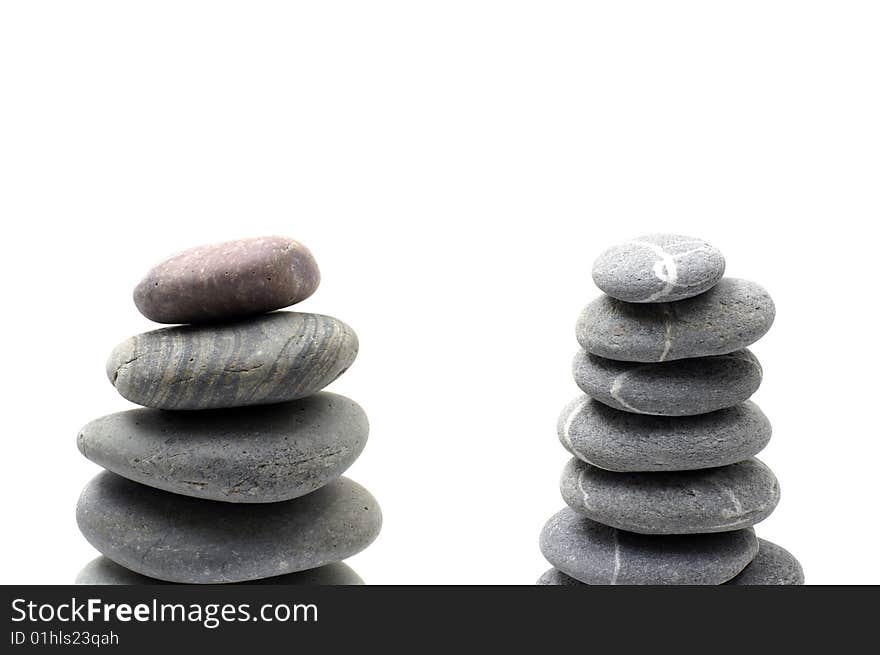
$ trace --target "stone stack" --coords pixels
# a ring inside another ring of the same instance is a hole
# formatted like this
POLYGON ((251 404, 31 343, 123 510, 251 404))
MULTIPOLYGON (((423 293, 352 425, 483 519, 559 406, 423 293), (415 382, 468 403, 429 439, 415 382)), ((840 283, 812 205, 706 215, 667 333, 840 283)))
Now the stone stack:
POLYGON ((363 487, 340 475, 357 459, 368 439, 368 418, 355 401, 321 390, 349 369, 359 351, 355 331, 338 319, 316 314, 275 311, 306 299, 316 290, 321 276, 309 250, 289 238, 271 237, 228 242, 184 251, 153 268, 133 292, 140 313, 155 322, 182 324, 136 335, 116 347, 107 364, 107 376, 123 397, 145 408, 105 416, 86 425, 77 436, 80 453, 106 469, 85 486, 77 507, 77 522, 85 538, 105 556, 89 564, 80 574, 78 582, 130 584, 135 582, 228 583, 255 581, 318 584, 356 584, 362 581, 340 561, 368 547, 381 529, 381 513, 376 501, 363 487))
POLYGON ((553 566, 537 583, 555 585, 646 584, 714 585, 803 584, 803 572, 797 560, 783 548, 757 538, 752 526, 767 517, 779 502, 779 485, 770 469, 754 457, 771 439, 771 423, 750 398, 762 380, 762 367, 747 347, 765 335, 774 320, 775 307, 768 293, 756 283, 723 277, 726 262, 719 251, 702 240, 674 235, 651 235, 610 248, 598 258, 592 278, 605 294, 585 307, 575 328, 581 348, 574 361, 574 378, 584 394, 566 407, 557 425, 561 443, 574 457, 564 468, 560 487, 567 506, 546 523, 540 538, 541 551, 553 566))

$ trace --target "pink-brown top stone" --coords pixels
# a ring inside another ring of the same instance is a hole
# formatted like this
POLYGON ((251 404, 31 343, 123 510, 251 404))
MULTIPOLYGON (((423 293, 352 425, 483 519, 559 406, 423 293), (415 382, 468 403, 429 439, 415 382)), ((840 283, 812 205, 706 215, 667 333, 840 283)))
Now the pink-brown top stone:
POLYGON ((320 274, 316 261, 307 248, 293 239, 277 236, 236 240, 191 248, 171 257, 150 270, 133 291, 135 305, 144 316, 159 323, 200 323, 230 320, 268 312, 295 304, 309 297, 320 284, 320 274))

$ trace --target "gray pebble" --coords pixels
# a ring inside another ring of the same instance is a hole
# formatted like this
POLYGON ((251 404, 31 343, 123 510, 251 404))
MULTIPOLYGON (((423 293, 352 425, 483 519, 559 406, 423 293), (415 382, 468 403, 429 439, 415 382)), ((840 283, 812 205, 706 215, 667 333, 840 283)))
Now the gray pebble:
MULTIPOLYGON (((804 575, 800 564, 788 551, 759 537, 758 541, 759 547, 758 554, 738 575, 723 584, 732 586, 751 585, 804 585, 804 575)), ((585 584, 569 576, 552 567, 537 580, 537 585, 572 586, 580 586, 585 584)))
POLYGON ((571 454, 584 461, 610 471, 628 472, 649 471, 676 471, 718 467, 744 460, 757 454, 768 443, 772 431, 768 419, 752 401, 703 415, 676 417, 649 416, 616 410, 586 396, 580 396, 563 410, 558 423, 558 434, 561 443, 571 454))
POLYGON ((748 566, 737 576, 726 584, 733 585, 803 585, 805 580, 803 569, 795 557, 785 549, 773 543, 759 538, 759 552, 748 566))
POLYGON ((695 297, 673 303, 637 304, 623 302, 604 295, 589 304, 580 315, 576 329, 578 342, 587 352, 611 359, 640 362, 655 362, 725 354, 744 348, 761 338, 771 328, 775 315, 775 305, 765 290, 753 282, 726 277, 707 292, 695 297))
POLYGON ((152 409, 137 409, 104 416, 86 425, 77 437, 78 447, 84 456, 108 470, 140 483, 184 495, 226 502, 261 503, 287 500, 308 494, 338 477, 353 463, 365 446, 369 429, 366 415, 357 403, 343 396, 325 392, 307 398, 273 405, 195 412, 174 412, 152 409))
POLYGON ((290 238, 271 236, 231 241, 192 248, 171 257, 151 269, 134 290, 133 297, 138 310, 149 319, 162 323, 195 323, 234 319, 264 313, 297 303, 312 295, 319 285, 320 275, 316 261, 306 247, 290 238))
POLYGON ((358 337, 348 325, 332 317, 308 313, 278 312, 234 323, 209 326, 180 326, 160 329, 132 337, 115 348, 106 365, 108 377, 123 397, 137 404, 162 409, 210 409, 282 402, 310 396, 341 376, 355 360, 358 350, 358 337))
POLYGON ((725 268, 725 260, 720 251, 703 240, 672 234, 652 234, 613 246, 604 251, 595 262, 592 272, 593 279, 597 286, 608 295, 623 301, 638 303, 671 302, 695 296, 709 290, 722 278, 725 268))
POLYGON ((718 468, 673 472, 618 473, 602 470, 575 458, 569 461, 562 474, 560 486, 564 501, 573 509, 594 521, 620 529, 643 534, 686 534, 724 532, 752 526, 769 516, 777 505, 780 495, 778 483, 772 471, 756 458, 718 468))
MULTIPOLYGON (((335 562, 314 569, 236 584, 285 585, 364 585, 363 581, 357 573, 346 564, 341 562, 335 562)), ((144 576, 121 566, 104 556, 99 556, 87 564, 76 577, 75 584, 82 585, 159 585, 172 584, 165 581, 144 576)))
POLYGON ((753 559, 759 549, 753 528, 710 534, 676 535, 642 535, 619 530, 590 520, 569 508, 565 508, 549 519, 541 534, 540 546, 545 558, 560 571, 586 584, 649 585, 718 585, 734 577, 753 559))
POLYGON ((585 584, 569 576, 568 576, 557 569, 551 568, 543 573, 536 582, 537 585, 562 586, 581 586, 585 584))
POLYGON ((314 568, 352 556, 367 547, 378 535, 381 525, 381 513, 375 500, 363 487, 343 477, 305 496, 292 500, 268 504, 233 504, 186 497, 147 487, 105 471, 96 476, 84 489, 77 505, 77 522, 82 533, 97 550, 124 567, 146 576, 174 582, 201 584, 238 582, 275 576, 314 568))
POLYGON ((702 414, 733 406, 746 400, 756 391, 762 381, 762 369, 756 357, 749 350, 745 349, 728 354, 655 363, 640 363, 611 360, 579 350, 573 364, 573 375, 578 386, 589 396, 619 410, 652 415, 679 416, 702 414))

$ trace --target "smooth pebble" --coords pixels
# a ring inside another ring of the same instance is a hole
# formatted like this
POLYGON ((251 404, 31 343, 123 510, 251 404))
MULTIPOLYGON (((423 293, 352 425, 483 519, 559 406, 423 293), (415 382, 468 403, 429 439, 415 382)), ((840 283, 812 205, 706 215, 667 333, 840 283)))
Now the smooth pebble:
POLYGON ((106 365, 107 376, 123 397, 139 405, 162 409, 212 409, 282 402, 310 396, 334 381, 349 368, 357 356, 358 340, 354 331, 345 323, 329 316, 292 312, 277 312, 235 323, 207 326, 178 326, 151 331, 129 338, 114 349, 106 365))
MULTIPOLYGON (((803 585, 805 580, 801 565, 787 550, 768 541, 758 538, 759 549, 758 553, 750 563, 736 576, 723 584, 723 586, 768 585, 803 585)), ((585 584, 569 576, 555 568, 551 568, 540 576, 536 584, 541 585, 568 586, 580 586, 585 584)))
MULTIPOLYGON (((343 562, 336 562, 313 569, 235 584, 283 585, 364 585, 363 581, 353 569, 343 562)), ((76 585, 164 585, 173 583, 145 576, 120 566, 105 556, 99 556, 87 564, 78 574, 75 580, 76 585)))
POLYGON ((561 477, 560 488, 564 500, 572 509, 597 522, 624 530, 644 534, 686 534, 724 532, 753 526, 771 514, 779 501, 780 493, 777 479, 769 468, 755 458, 722 467, 689 471, 624 473, 606 471, 574 458, 568 462, 561 477))
POLYGON ((701 239, 673 234, 652 234, 621 243, 606 249, 595 261, 592 272, 593 280, 600 289, 610 296, 623 301, 638 303, 649 303, 677 301, 704 293, 712 287, 722 278, 725 268, 725 261, 721 251, 701 239))
POLYGON ((737 576, 726 584, 733 585, 752 586, 759 585, 803 585, 805 581, 804 573, 801 565, 793 555, 782 547, 763 539, 759 539, 759 550, 757 555, 747 567, 737 576))
POLYGON ((725 277, 710 290, 698 296, 676 302, 649 304, 628 303, 603 295, 585 307, 577 321, 576 336, 582 348, 595 355, 616 360, 642 362, 656 362, 726 354, 746 347, 761 338, 770 328, 775 317, 775 306, 768 293, 754 282, 725 277))
POLYGON ((77 445, 84 456, 108 470, 140 483, 175 493, 212 500, 241 503, 261 503, 287 500, 308 494, 338 477, 354 462, 365 446, 369 430, 367 417, 358 404, 346 397, 326 392, 320 392, 305 399, 265 406, 194 412, 172 412, 154 409, 137 409, 108 415, 90 422, 78 434, 77 445))
POLYGON ((579 350, 573 362, 573 378, 584 393, 608 406, 625 411, 644 414, 668 416, 684 416, 702 414, 730 407, 747 400, 759 387, 762 379, 762 369, 756 357, 749 350, 745 349, 728 354, 655 363, 640 363, 611 360, 579 350))
POLYGON ((291 238, 272 236, 237 240, 191 248, 171 257, 151 269, 134 290, 133 297, 136 306, 145 317, 160 323, 200 323, 234 319, 267 312, 296 304, 313 294, 320 282, 320 274, 315 259, 306 247, 291 238))
POLYGON ((540 539, 541 552, 551 564, 565 574, 587 584, 622 585, 718 585, 736 576, 757 554, 758 544, 753 528, 710 534, 674 535, 642 535, 624 531, 592 521, 569 508, 565 508, 552 517, 544 527, 540 539))
POLYGON ((82 492, 77 507, 77 523, 83 535, 98 551, 122 566, 146 576, 173 582, 200 584, 240 582, 276 576, 314 568, 345 559, 363 550, 376 538, 381 527, 381 513, 375 499, 360 485, 343 477, 303 497, 277 503, 257 504, 235 504, 193 498, 151 488, 106 471, 94 478, 82 492))
POLYGON ((561 443, 570 453, 580 459, 603 469, 622 472, 691 470, 723 466, 748 459, 762 450, 771 437, 771 424, 755 403, 748 401, 730 408, 696 416, 666 417, 637 414, 614 409, 583 395, 568 405, 561 414, 558 424, 558 435, 561 443))

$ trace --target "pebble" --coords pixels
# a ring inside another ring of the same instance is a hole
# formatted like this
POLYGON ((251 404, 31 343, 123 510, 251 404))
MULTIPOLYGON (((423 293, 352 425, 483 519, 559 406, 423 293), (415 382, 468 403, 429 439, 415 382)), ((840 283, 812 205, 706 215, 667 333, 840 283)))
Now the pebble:
POLYGON ((198 323, 228 320, 267 312, 289 306, 308 298, 318 287, 320 279, 317 263, 307 248, 290 238, 272 236, 237 240, 191 248, 171 257, 151 269, 134 290, 133 297, 138 310, 148 319, 161 323, 198 323))
POLYGON ((240 582, 276 576, 314 568, 352 556, 367 547, 378 535, 381 525, 381 513, 375 500, 363 487, 343 477, 301 498, 271 504, 232 504, 181 496, 142 485, 106 471, 96 476, 84 489, 77 506, 77 522, 83 535, 98 551, 122 566, 145 576, 173 582, 200 584, 240 582))
POLYGON ((578 386, 588 395, 602 403, 620 410, 644 414, 671 416, 682 416, 702 414, 734 406, 748 399, 759 388, 762 378, 762 369, 756 357, 745 348, 728 354, 655 363, 642 363, 611 360, 579 350, 573 364, 573 375, 578 386))
POLYGON ((725 277, 710 290, 698 296, 672 303, 642 304, 627 303, 604 295, 589 304, 580 315, 576 328, 577 341, 588 352, 605 358, 638 362, 656 362, 726 354, 746 347, 761 338, 770 329, 775 316, 775 307, 771 298, 763 288, 753 282, 725 277))
POLYGON ((616 410, 586 396, 582 396, 568 405, 560 416, 558 430, 560 442, 571 454, 584 461, 606 470, 622 472, 655 471, 676 471, 709 468, 732 464, 749 458, 761 451, 770 439, 772 430, 768 419, 751 400, 730 408, 696 416, 670 417, 642 415, 616 410))
POLYGON ((137 409, 108 415, 90 422, 79 433, 77 441, 80 452, 91 461, 130 480, 178 494, 226 502, 247 503, 279 502, 305 495, 336 479, 354 462, 365 446, 369 430, 367 417, 358 404, 344 396, 321 392, 308 398, 273 405, 198 412, 171 412, 154 409, 137 409))
POLYGON ((768 467, 755 458, 723 467, 679 472, 618 473, 600 469, 575 458, 569 461, 563 472, 560 485, 563 498, 571 508, 594 521, 623 530, 644 534, 687 534, 725 532, 753 526, 771 514, 779 501, 780 494, 777 479, 768 467))
POLYGON ((698 295, 710 289, 722 278, 725 268, 725 260, 720 251, 703 240, 672 234, 654 234, 645 236, 610 247, 597 258, 592 271, 593 280, 600 289, 610 296, 623 301, 637 303, 649 303, 677 301, 698 295))
POLYGON ((545 558, 556 568, 567 575, 587 584, 648 585, 718 585, 736 576, 757 555, 758 543, 753 528, 712 534, 672 535, 641 535, 616 529, 590 520, 567 507, 551 517, 541 533, 540 546, 545 558))
POLYGON ((551 568, 543 573, 536 582, 537 585, 562 586, 580 586, 585 584, 563 573, 557 569, 551 568))
POLYGON ((803 569, 795 557, 785 549, 773 543, 759 538, 759 550, 757 555, 747 567, 736 577, 727 583, 731 585, 803 585, 805 580, 803 569))
POLYGON ((108 377, 123 397, 139 405, 162 409, 210 409, 282 402, 310 396, 328 385, 345 372, 355 359, 358 351, 358 340, 354 331, 345 323, 329 316, 291 312, 277 312, 240 322, 211 326, 177 326, 147 332, 130 338, 117 346, 109 358, 106 368, 108 377))
MULTIPOLYGON (((284 585, 364 585, 363 581, 354 570, 344 563, 336 562, 314 569, 246 582, 236 584, 284 585)), ((165 581, 147 577, 124 568, 106 557, 99 556, 87 564, 76 577, 75 584, 82 585, 159 585, 172 584, 165 581)))
MULTIPOLYGON (((759 547, 758 554, 738 575, 723 584, 733 586, 756 585, 803 585, 805 580, 801 565, 788 551, 768 541, 758 538, 759 547)), ((585 584, 552 567, 537 580, 537 585, 578 586, 585 584)))

